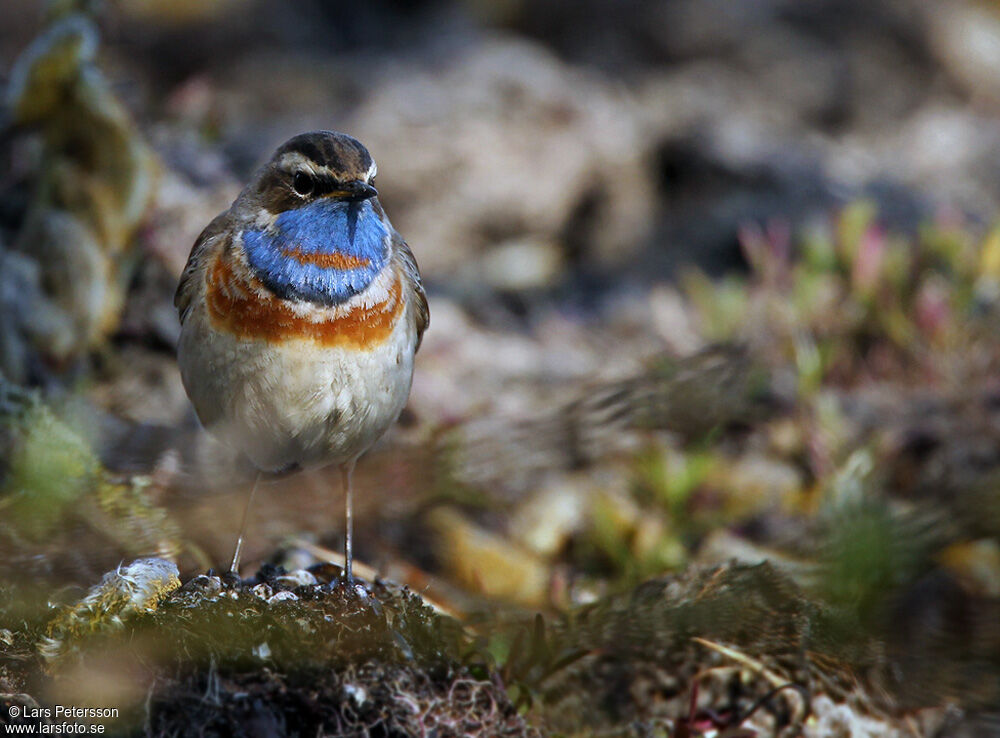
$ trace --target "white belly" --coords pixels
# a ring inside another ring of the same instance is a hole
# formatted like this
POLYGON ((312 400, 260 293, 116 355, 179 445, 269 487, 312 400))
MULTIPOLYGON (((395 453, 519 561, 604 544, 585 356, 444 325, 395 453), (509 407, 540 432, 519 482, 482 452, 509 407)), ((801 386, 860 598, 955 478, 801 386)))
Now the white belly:
POLYGON ((260 470, 277 471, 296 466, 306 468, 353 460, 369 448, 394 422, 405 405, 411 386, 416 337, 413 317, 407 308, 384 343, 368 350, 322 346, 306 339, 270 343, 245 339, 209 329, 206 311, 196 308, 186 320, 181 334, 178 355, 183 381, 199 417, 213 435, 247 456, 260 470))

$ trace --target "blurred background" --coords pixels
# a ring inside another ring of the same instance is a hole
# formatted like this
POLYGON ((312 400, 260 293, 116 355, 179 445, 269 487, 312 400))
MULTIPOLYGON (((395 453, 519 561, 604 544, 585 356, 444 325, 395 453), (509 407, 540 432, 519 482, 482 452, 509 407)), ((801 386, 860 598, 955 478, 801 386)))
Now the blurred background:
MULTIPOLYGON (((378 160, 380 200, 418 258, 430 298, 431 324, 417 360, 412 396, 400 423, 359 466, 359 556, 372 569, 418 587, 462 615, 495 607, 560 612, 693 567, 769 560, 816 601, 849 612, 858 628, 881 641, 898 678, 888 691, 909 708, 952 700, 975 712, 1000 704, 1000 301, 1000 4, 987 0, 476 0, 344 3, 265 0, 0 0, 0 415, 0 578, 75 593, 124 559, 156 552, 178 558, 183 577, 226 562, 249 484, 198 427, 176 369, 173 291, 194 239, 283 140, 307 129, 335 129, 358 137, 378 160)), ((265 560, 292 568, 331 556, 343 545, 337 473, 319 472, 265 485, 251 519, 245 574, 265 560)))

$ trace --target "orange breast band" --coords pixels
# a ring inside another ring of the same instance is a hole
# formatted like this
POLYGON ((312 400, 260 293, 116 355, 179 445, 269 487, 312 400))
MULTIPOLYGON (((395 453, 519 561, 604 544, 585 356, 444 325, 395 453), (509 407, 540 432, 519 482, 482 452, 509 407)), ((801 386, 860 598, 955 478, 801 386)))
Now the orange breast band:
POLYGON ((293 259, 301 264, 310 264, 326 269, 331 268, 341 270, 347 270, 367 267, 371 263, 369 259, 336 252, 327 253, 313 252, 306 252, 297 247, 281 251, 283 255, 293 259))
POLYGON ((370 307, 362 305, 324 320, 314 321, 296 314, 292 308, 279 298, 269 293, 256 278, 249 276, 244 279, 235 274, 231 262, 224 253, 216 257, 208 275, 206 300, 208 312, 213 326, 240 338, 273 342, 295 339, 310 340, 325 346, 346 346, 364 350, 373 349, 388 339, 404 306, 400 279, 396 277, 385 300, 370 307))

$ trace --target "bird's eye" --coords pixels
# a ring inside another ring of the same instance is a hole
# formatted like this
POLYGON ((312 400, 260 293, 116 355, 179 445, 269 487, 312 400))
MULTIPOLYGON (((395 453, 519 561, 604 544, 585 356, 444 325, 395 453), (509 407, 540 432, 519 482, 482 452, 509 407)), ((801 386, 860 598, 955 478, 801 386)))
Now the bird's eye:
POLYGON ((305 197, 313 193, 315 186, 314 178, 308 173, 300 171, 294 175, 292 186, 295 192, 300 196, 305 197))

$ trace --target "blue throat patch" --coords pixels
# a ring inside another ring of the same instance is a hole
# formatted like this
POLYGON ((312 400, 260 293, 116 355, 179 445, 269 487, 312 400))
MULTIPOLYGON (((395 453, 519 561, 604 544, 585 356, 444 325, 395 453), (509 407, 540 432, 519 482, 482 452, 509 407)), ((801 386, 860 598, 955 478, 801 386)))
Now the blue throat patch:
POLYGON ((338 305, 364 290, 384 267, 388 259, 388 230, 369 200, 356 202, 324 198, 303 207, 281 213, 269 230, 244 230, 243 245, 249 262, 257 277, 280 298, 307 301, 328 305, 338 305))

